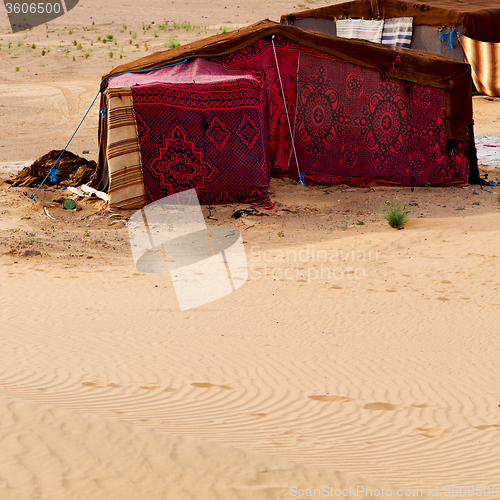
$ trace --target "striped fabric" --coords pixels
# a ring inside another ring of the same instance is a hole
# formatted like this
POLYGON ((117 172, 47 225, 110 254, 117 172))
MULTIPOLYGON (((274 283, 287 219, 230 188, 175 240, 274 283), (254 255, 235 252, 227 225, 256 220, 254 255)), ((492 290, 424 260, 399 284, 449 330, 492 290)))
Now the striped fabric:
POLYGON ((478 41, 461 34, 459 40, 462 46, 466 62, 470 64, 473 81, 478 91, 489 96, 500 96, 500 43, 495 43, 478 41))
POLYGON ((402 17, 400 18, 386 19, 384 24, 382 36, 382 44, 397 47, 410 48, 412 39, 413 25, 413 17, 402 17))
POLYGON ((135 209, 145 206, 145 198, 142 171, 142 166, 137 127, 132 96, 130 88, 121 87, 106 89, 108 127, 107 158, 110 178, 109 189, 109 204, 111 208, 135 209))
POLYGON ((382 37, 382 32, 384 24, 384 20, 374 20, 352 19, 336 20, 337 36, 345 38, 364 40, 376 43, 381 43, 382 37))

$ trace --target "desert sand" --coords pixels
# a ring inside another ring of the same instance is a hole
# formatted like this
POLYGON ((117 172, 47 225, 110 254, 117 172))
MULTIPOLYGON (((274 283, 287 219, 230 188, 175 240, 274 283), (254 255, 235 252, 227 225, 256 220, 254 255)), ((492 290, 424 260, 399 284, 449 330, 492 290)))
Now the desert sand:
MULTIPOLYGON (((25 33, 11 34, 4 10, 0 10, 0 310, 0 499, 12 500, 121 499, 175 500, 325 498, 455 497, 500 496, 500 430, 499 311, 500 301, 500 206, 496 193, 473 188, 394 188, 302 187, 273 178, 270 193, 277 206, 264 217, 231 218, 238 205, 213 207, 209 224, 237 227, 243 236, 250 271, 248 282, 235 292, 215 302, 180 312, 169 276, 139 273, 133 263, 126 224, 131 212, 108 212, 103 201, 80 201, 75 212, 60 207, 61 189, 43 188, 32 202, 33 189, 9 187, 17 169, 51 150, 64 147, 98 91, 101 76, 116 65, 164 48, 172 41, 182 43, 302 8, 307 4, 288 2, 144 2, 140 4, 81 0, 79 6, 63 17, 25 33), (409 207, 411 218, 402 231, 389 227, 381 214, 386 202, 396 199, 409 207)), ((475 132, 480 135, 500 135, 498 99, 474 97, 475 132)), ((90 159, 97 159, 97 108, 95 104, 69 149, 90 159)), ((498 169, 480 167, 490 180, 500 181, 498 169)))

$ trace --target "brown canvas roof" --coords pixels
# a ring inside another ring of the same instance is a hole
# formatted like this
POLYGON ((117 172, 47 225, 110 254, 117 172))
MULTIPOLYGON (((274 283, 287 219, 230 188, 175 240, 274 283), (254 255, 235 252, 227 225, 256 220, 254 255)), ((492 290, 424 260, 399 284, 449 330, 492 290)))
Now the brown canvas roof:
POLYGON ((173 49, 158 52, 115 68, 102 78, 101 90, 105 89, 107 81, 111 77, 126 72, 159 68, 165 65, 197 57, 209 57, 220 56, 237 51, 265 37, 275 34, 279 34, 306 46, 326 52, 348 62, 367 68, 379 71, 386 76, 446 90, 447 102, 447 114, 446 121, 448 138, 462 141, 468 138, 468 128, 472 121, 471 76, 470 66, 433 53, 395 48, 363 41, 344 39, 264 20, 232 32, 217 35, 173 49))
POLYGON ((354 18, 377 18, 377 8, 381 18, 413 17, 416 25, 429 25, 439 27, 464 25, 466 35, 477 40, 493 42, 500 42, 500 0, 429 0, 424 3, 409 2, 400 0, 355 0, 340 4, 288 14, 281 17, 281 22, 290 22, 295 20, 313 17, 328 19, 333 19, 349 17, 354 18))

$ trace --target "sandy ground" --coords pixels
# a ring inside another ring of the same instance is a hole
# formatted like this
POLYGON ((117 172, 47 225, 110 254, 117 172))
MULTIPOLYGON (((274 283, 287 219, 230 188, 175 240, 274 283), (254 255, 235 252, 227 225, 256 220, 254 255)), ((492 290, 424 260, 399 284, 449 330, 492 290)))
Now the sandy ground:
MULTIPOLYGON (((126 222, 131 213, 110 213, 102 201, 79 201, 77 211, 65 211, 58 201, 64 193, 51 187, 40 191, 36 205, 27 197, 34 189, 8 187, 14 162, 28 162, 65 145, 98 91, 101 75, 122 61, 137 58, 175 40, 181 43, 266 18, 274 19, 304 5, 292 2, 170 3, 150 1, 140 6, 82 0, 75 10, 49 24, 18 35, 9 34, 5 13, 0 9, 0 280, 0 498, 9 500, 124 499, 284 499, 304 496, 374 498, 413 497, 419 494, 442 498, 500 497, 493 488, 500 488, 500 388, 498 323, 500 207, 496 193, 466 188, 397 188, 351 189, 344 186, 303 188, 281 180, 272 180, 271 193, 277 207, 264 216, 230 217, 239 206, 215 206, 208 224, 238 227, 243 237, 250 271, 248 282, 236 292, 208 305, 180 312, 169 276, 138 273, 132 261, 126 222), (388 227, 381 209, 396 198, 408 207, 412 216, 402 232, 388 227), (106 44, 96 38, 112 36, 106 44)), ((499 99, 475 97, 475 133, 499 136, 499 99)), ((95 106, 69 149, 95 160, 97 149, 97 110, 95 106)), ((481 167, 491 180, 500 181, 500 171, 481 167)))

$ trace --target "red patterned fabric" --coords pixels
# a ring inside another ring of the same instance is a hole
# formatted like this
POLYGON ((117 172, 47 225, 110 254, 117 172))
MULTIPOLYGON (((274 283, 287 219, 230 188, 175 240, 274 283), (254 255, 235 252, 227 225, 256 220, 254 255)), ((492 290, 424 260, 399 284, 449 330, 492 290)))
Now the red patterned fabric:
MULTIPOLYGON (((217 57, 210 60, 231 69, 259 71, 263 73, 267 96, 269 129, 269 154, 271 162, 274 168, 283 169, 288 167, 291 144, 291 138, 283 101, 283 93, 278 74, 271 38, 267 37, 258 41, 247 47, 236 52, 221 57, 217 57)), ((300 45, 293 41, 277 34, 273 39, 283 86, 284 95, 287 105, 292 127, 295 112, 298 56, 300 45)))
MULTIPOLYGON (((444 186, 468 183, 468 158, 464 147, 447 148, 447 141, 445 124, 446 108, 445 94, 443 90, 389 78, 384 80, 380 73, 350 64, 318 51, 306 48, 300 51, 297 106, 295 118, 294 136, 300 170, 305 174, 305 179, 318 183, 372 183, 423 186, 427 184, 444 186)), ((293 175, 296 171, 296 162, 292 155, 289 170, 278 167, 282 174, 293 175)))
POLYGON ((140 138, 144 185, 147 203, 192 188, 196 188, 200 203, 244 203, 269 204, 268 189, 270 174, 270 166, 267 148, 267 120, 265 91, 260 78, 253 76, 212 84, 171 84, 157 83, 131 87, 140 138))
MULTIPOLYGON (((274 40, 286 103, 293 126, 300 170, 310 182, 325 183, 420 185, 455 185, 466 184, 468 180, 468 159, 465 145, 448 147, 445 128, 446 96, 443 90, 389 78, 384 80, 379 72, 356 66, 319 51, 302 46, 284 37, 276 36, 274 40)), ((269 113, 269 151, 274 175, 297 177, 297 163, 292 152, 291 141, 271 39, 265 38, 241 50, 212 60, 227 67, 264 72, 269 113)))
POLYGON ((240 81, 243 77, 246 79, 253 79, 256 83, 260 81, 260 76, 250 71, 241 71, 229 70, 202 58, 197 58, 187 62, 178 63, 165 67, 143 72, 130 72, 119 75, 110 79, 108 83, 108 87, 131 87, 134 85, 144 85, 154 83, 184 83, 211 84, 219 82, 240 81))

